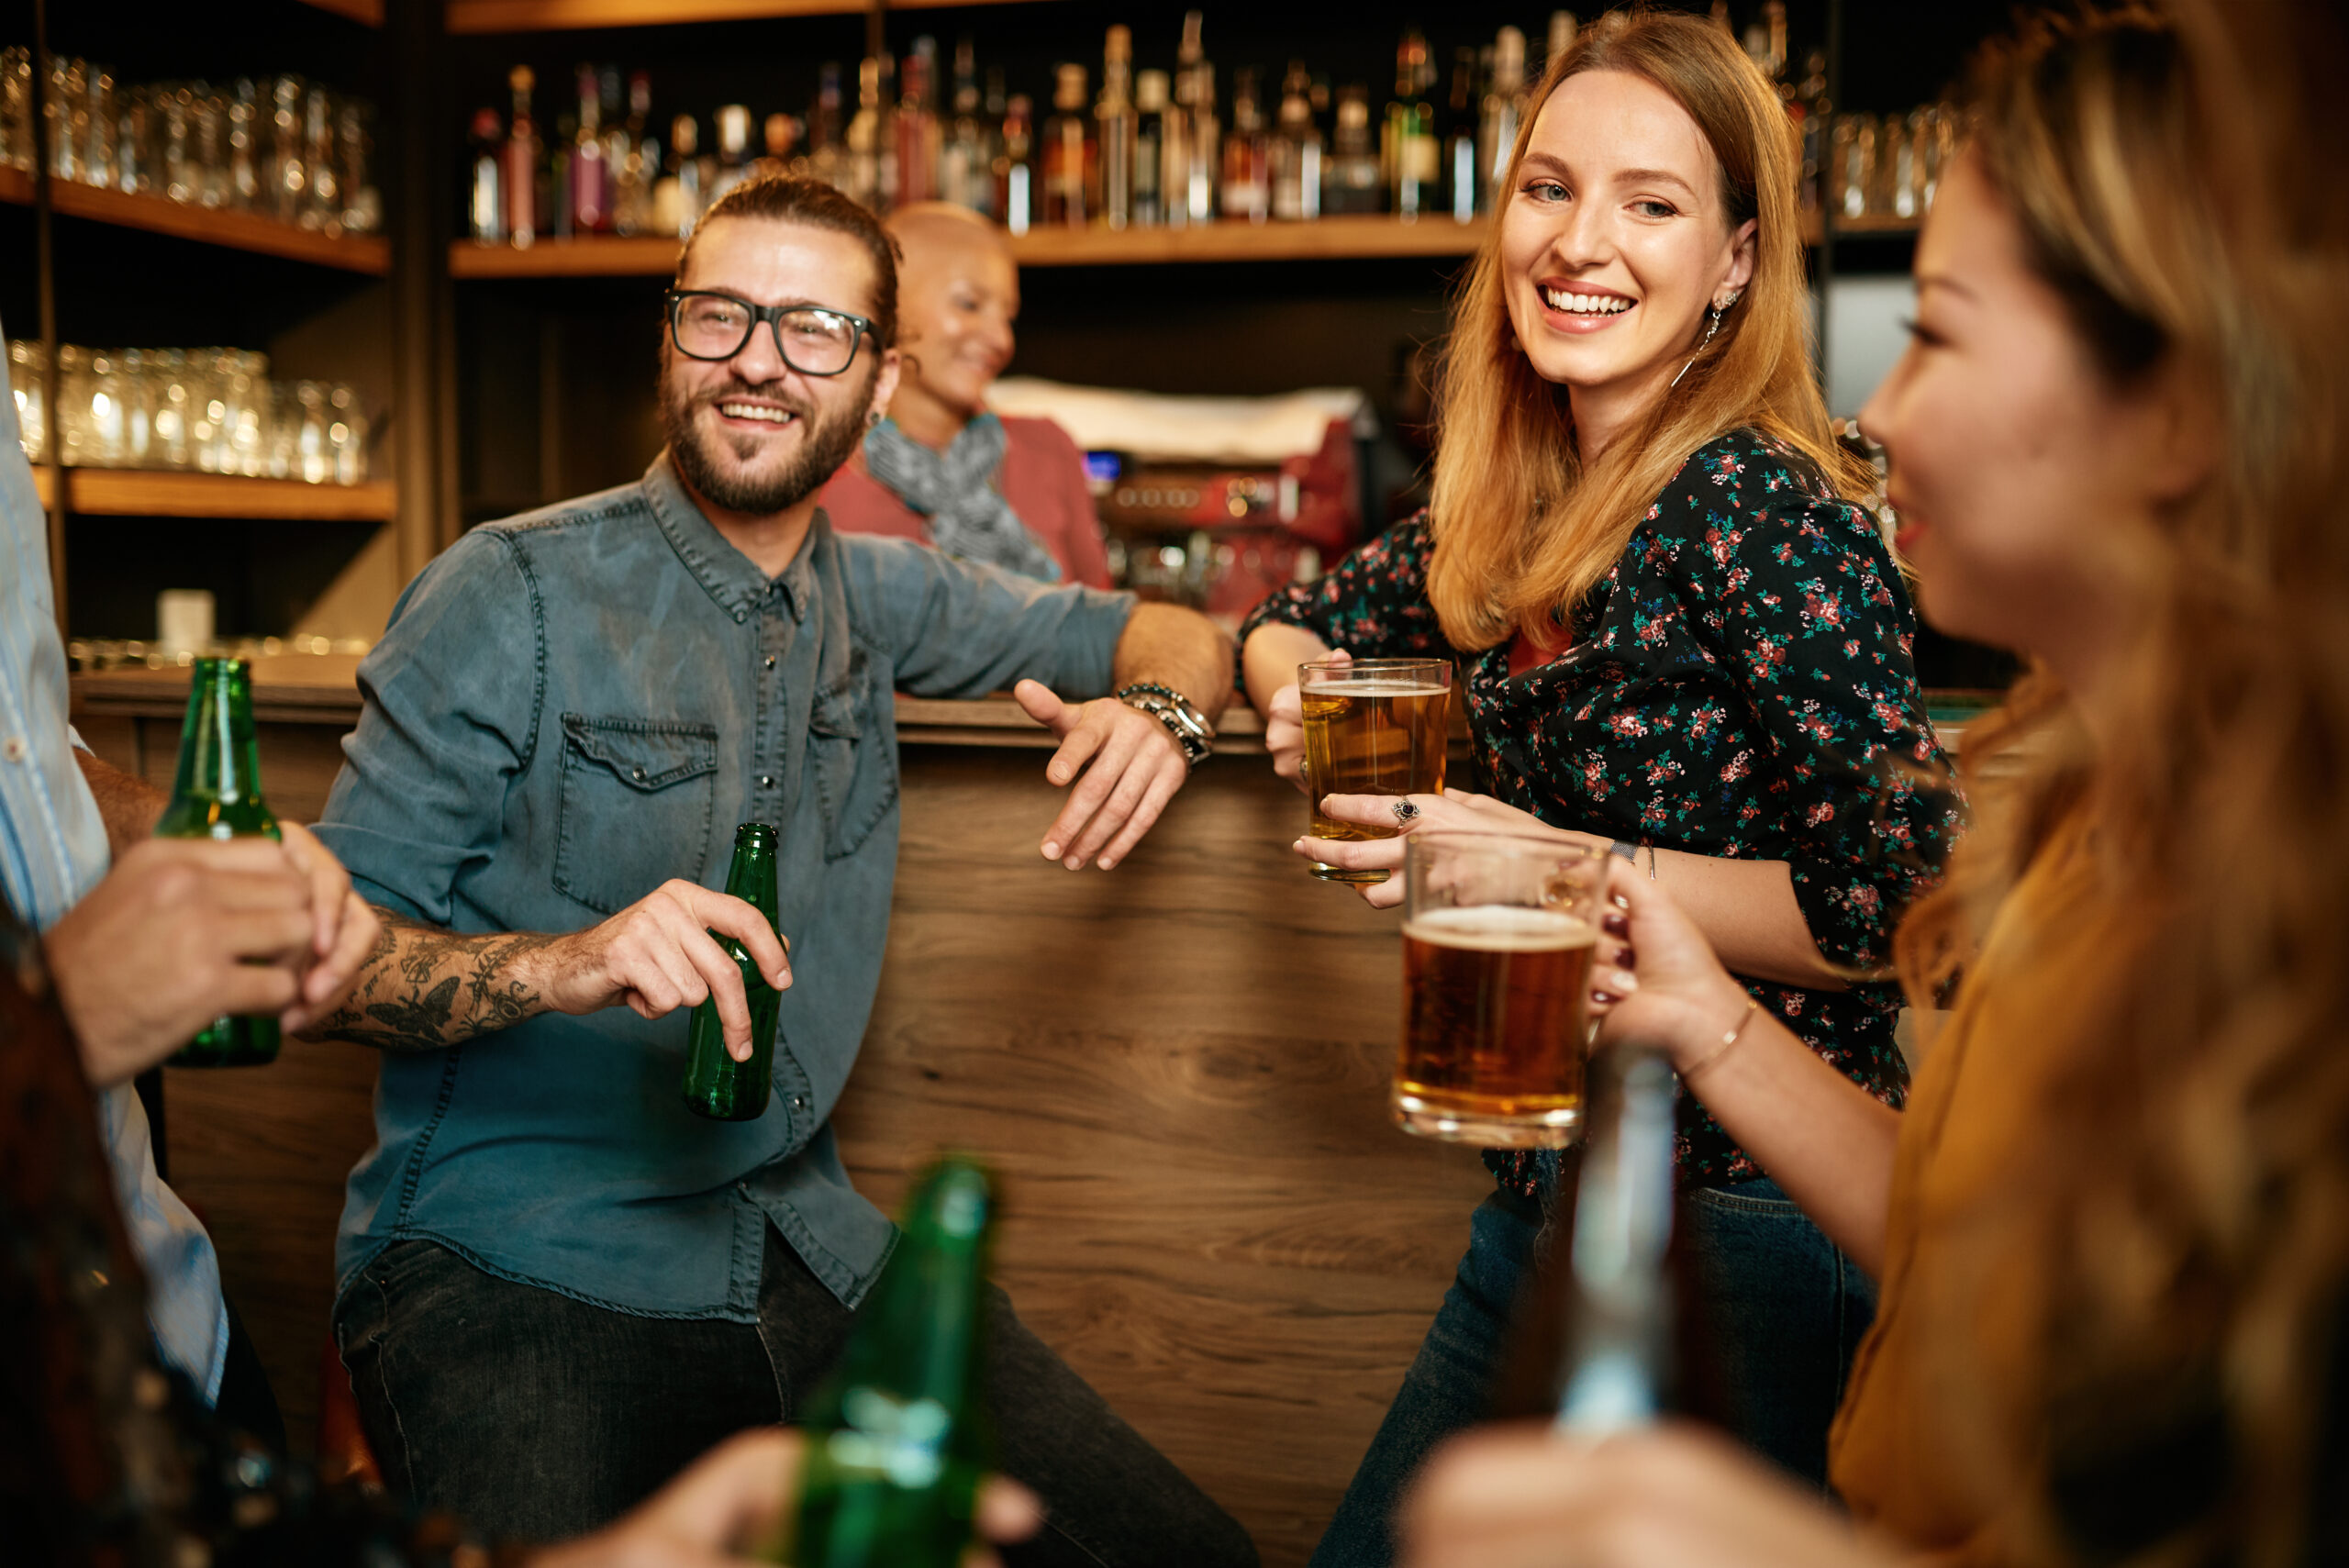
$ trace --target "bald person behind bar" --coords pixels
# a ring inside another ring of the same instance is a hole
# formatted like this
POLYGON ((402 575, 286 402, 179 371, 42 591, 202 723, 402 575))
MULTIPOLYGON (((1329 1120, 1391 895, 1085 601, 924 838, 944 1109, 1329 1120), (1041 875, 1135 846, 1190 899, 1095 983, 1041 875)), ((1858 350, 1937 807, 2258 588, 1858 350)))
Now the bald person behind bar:
POLYGON ((993 223, 960 206, 924 202, 894 212, 884 225, 900 247, 900 347, 903 371, 885 417, 824 489, 820 502, 840 532, 885 534, 920 540, 948 553, 1051 581, 1110 586, 1107 552, 1080 450, 1061 427, 1046 417, 1003 417, 985 409, 986 392, 1013 358, 1020 279, 1008 237, 993 223))
MULTIPOLYGON (((1072 790, 1041 848, 1071 869, 1120 861, 1187 774, 1175 730, 1213 717, 1230 687, 1229 644, 1199 616, 1080 586, 1052 587, 891 539, 837 537, 815 500, 897 381, 892 246, 868 212, 821 183, 769 178, 729 192, 696 228, 670 296, 659 394, 670 444, 640 483, 473 529, 409 584, 359 676, 365 706, 317 831, 386 925, 349 1003, 317 1032, 381 1048, 375 1145, 351 1173, 339 1243, 335 1327, 370 1441, 394 1485, 506 1537, 550 1539, 600 1526, 732 1430, 792 1419, 834 1361, 895 1240, 890 1222, 850 1186, 829 1125, 876 996, 899 831, 892 692, 972 698, 1006 687, 1062 740, 1044 778, 1072 790), (748 1053, 751 1027, 740 974, 710 932, 740 940, 782 991, 770 1104, 755 1121, 703 1121, 680 1101, 688 1006, 714 997, 731 1049, 748 1053), (778 829, 782 945, 751 907, 719 893, 737 822, 778 829)), ((1041 1494, 1051 1520, 1012 1563, 1253 1562, 1247 1536, 1022 1326, 999 1291, 993 1296, 989 1368, 1002 1468, 1041 1494)))

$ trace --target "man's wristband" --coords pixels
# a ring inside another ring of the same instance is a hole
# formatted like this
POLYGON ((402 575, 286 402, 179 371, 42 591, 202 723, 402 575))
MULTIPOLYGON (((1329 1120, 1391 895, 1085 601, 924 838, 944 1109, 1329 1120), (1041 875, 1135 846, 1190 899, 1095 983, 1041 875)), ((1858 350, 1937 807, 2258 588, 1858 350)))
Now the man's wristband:
POLYGON ((1199 709, 1176 689, 1153 682, 1134 682, 1120 688, 1114 694, 1117 699, 1156 718, 1164 727, 1181 748, 1188 766, 1194 768, 1211 752, 1215 731, 1199 709))

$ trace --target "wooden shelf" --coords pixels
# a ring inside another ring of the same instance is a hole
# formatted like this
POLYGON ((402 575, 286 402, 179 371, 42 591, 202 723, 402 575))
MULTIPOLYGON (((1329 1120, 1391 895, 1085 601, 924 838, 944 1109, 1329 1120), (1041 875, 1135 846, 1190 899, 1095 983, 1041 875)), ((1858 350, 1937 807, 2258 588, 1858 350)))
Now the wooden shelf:
POLYGON ((384 20, 384 0, 300 0, 304 4, 340 16, 369 27, 381 28, 384 20))
MULTIPOLYGON (((1252 224, 1228 222, 1181 229, 1036 228, 1011 240, 1016 260, 1028 267, 1346 260, 1385 258, 1465 258, 1482 245, 1488 219, 1462 224, 1440 216, 1406 223, 1383 216, 1326 217, 1316 222, 1252 224)), ((680 242, 667 237, 604 238, 540 242, 526 250, 460 240, 450 249, 450 273, 460 279, 665 276, 674 272, 680 242)), ((1838 238, 1913 236, 1920 227, 1916 219, 1873 217, 1838 220, 1838 238)), ((1816 214, 1805 216, 1804 244, 1819 245, 1820 228, 1816 214)))
MULTIPOLYGON (((1854 237, 1873 238, 1914 237, 1921 227, 1921 219, 1872 215, 1856 218, 1839 216, 1833 225, 1837 239, 1854 237)), ((1806 246, 1816 247, 1820 243, 1822 228, 1820 214, 1807 212, 1803 217, 1803 240, 1806 246)))
MULTIPOLYGON (((147 516, 199 518, 385 522, 395 517, 397 491, 389 480, 372 480, 353 486, 197 473, 74 468, 65 470, 67 511, 89 516, 147 516)), ((52 504, 57 470, 36 467, 36 485, 44 507, 52 504)))
MULTIPOLYGON (((871 8, 869 0, 446 0, 445 23, 450 34, 502 34, 687 23, 833 16, 862 16, 871 8)), ((1019 0, 890 0, 892 11, 980 4, 1008 4, 1019 0)))
POLYGON ((458 279, 669 276, 674 272, 682 242, 672 236, 620 238, 609 237, 571 241, 542 241, 526 249, 462 240, 451 243, 450 252, 450 275, 458 279))
MULTIPOLYGON (((1023 267, 1467 256, 1481 243, 1486 225, 1432 218, 1408 225, 1384 217, 1347 217, 1306 223, 1264 224, 1223 223, 1186 229, 1037 229, 1011 240, 1015 256, 1023 267)), ((456 278, 559 278, 671 275, 675 266, 680 242, 665 236, 540 242, 526 250, 458 240, 450 250, 450 272, 456 278)))
MULTIPOLYGON (((382 236, 330 236, 238 211, 215 209, 65 181, 53 181, 50 187, 53 210, 59 214, 234 249, 290 259, 370 275, 384 275, 389 270, 390 242, 382 236)), ((0 167, 0 202, 28 206, 33 198, 33 183, 29 174, 11 167, 0 167)))

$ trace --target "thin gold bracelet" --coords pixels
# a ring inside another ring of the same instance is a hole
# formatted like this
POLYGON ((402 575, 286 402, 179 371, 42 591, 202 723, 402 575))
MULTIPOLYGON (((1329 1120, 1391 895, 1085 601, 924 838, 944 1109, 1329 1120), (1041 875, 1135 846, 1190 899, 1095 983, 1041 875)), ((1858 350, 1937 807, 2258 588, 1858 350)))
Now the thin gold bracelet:
POLYGON ((1748 996, 1745 1010, 1732 1029, 1725 1032, 1721 1043, 1698 1061, 1682 1069, 1679 1075, 1684 1084, 1693 1082, 1698 1074, 1711 1068, 1724 1058, 1736 1046, 1759 1007, 1758 1002, 1748 996))

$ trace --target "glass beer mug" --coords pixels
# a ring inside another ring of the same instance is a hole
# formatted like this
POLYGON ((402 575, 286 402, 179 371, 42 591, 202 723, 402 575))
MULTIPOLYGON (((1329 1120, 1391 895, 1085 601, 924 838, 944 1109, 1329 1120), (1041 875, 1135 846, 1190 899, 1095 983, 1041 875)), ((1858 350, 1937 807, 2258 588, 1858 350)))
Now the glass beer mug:
POLYGON ((1390 1103, 1398 1126, 1421 1136, 1497 1148, 1559 1148, 1576 1142, 1582 1130, 1589 981, 1607 857, 1603 852, 1539 836, 1422 829, 1407 840, 1403 1041, 1390 1103))

